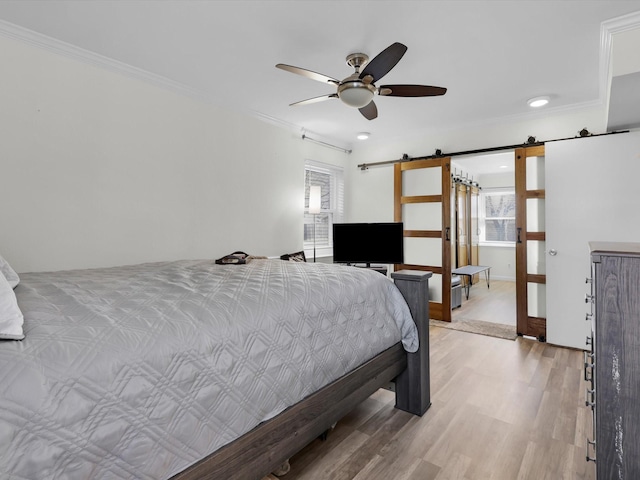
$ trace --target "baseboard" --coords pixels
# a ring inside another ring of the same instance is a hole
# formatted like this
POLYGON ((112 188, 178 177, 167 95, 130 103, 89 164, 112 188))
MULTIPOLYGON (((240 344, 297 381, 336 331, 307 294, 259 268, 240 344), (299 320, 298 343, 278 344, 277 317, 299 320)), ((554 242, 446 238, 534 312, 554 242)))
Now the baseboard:
POLYGON ((517 278, 513 277, 503 276, 496 276, 492 274, 491 274, 490 278, 491 282, 492 280, 505 281, 510 281, 515 282, 517 278))

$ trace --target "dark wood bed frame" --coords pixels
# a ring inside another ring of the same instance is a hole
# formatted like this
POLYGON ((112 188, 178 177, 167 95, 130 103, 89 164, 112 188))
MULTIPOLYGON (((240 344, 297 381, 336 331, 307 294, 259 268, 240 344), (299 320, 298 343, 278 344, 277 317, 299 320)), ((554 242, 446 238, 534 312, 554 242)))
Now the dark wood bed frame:
POLYGON ((420 347, 416 353, 406 353, 401 342, 386 350, 364 364, 271 419, 262 423, 246 434, 175 475, 171 480, 221 479, 258 480, 275 470, 303 447, 319 436, 373 393, 395 379, 396 407, 417 415, 423 415, 430 405, 429 372, 429 320, 428 279, 432 276, 431 272, 404 270, 390 274, 405 298, 418 328, 420 347))

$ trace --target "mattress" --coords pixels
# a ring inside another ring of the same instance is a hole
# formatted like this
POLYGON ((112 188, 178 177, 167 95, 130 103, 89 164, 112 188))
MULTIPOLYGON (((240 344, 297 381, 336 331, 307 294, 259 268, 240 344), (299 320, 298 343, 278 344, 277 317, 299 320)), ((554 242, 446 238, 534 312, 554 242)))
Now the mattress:
POLYGON ((418 350, 416 329, 403 297, 392 282, 378 272, 343 266, 255 259, 246 265, 216 265, 211 261, 179 261, 100 269, 23 274, 15 292, 24 317, 25 340, 0 342, 0 479, 168 478, 348 372, 401 340, 408 351, 418 350))

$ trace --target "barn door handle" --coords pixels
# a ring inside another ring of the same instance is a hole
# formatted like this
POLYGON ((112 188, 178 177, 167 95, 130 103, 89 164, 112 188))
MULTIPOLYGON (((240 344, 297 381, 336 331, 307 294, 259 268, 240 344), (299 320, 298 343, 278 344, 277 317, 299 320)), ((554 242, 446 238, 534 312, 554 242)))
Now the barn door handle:
POLYGON ((450 227, 446 227, 445 230, 445 239, 446 241, 450 241, 450 227))
POLYGON ((518 227, 517 230, 517 243, 522 243, 521 236, 521 232, 522 228, 520 227, 518 227))

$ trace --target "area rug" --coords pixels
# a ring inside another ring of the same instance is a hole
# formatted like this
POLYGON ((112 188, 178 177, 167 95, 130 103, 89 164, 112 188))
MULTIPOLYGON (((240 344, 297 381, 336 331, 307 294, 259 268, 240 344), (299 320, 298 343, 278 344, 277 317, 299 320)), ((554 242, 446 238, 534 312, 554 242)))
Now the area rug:
POLYGON ((445 328, 472 333, 496 337, 510 340, 514 340, 517 338, 516 327, 508 325, 482 321, 461 319, 454 322, 447 322, 430 319, 430 325, 445 328))

